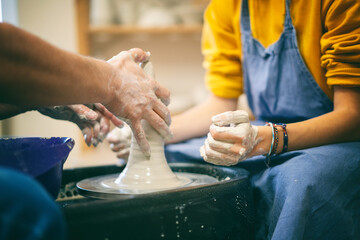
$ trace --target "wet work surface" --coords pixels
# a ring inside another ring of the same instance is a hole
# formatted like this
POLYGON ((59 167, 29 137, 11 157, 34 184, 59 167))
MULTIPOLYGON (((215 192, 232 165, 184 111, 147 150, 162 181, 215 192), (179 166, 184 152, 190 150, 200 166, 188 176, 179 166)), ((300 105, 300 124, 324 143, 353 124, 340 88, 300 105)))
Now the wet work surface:
POLYGON ((70 169, 64 170, 61 188, 57 201, 62 208, 67 221, 69 233, 69 239, 205 239, 253 239, 253 230, 254 216, 252 192, 248 178, 248 173, 245 169, 221 167, 205 164, 179 163, 171 163, 170 166, 174 173, 188 173, 203 174, 216 178, 217 182, 201 185, 144 194, 123 194, 115 199, 100 199, 83 197, 76 186, 77 182, 85 179, 110 174, 119 174, 124 167, 112 166, 106 166, 70 169))

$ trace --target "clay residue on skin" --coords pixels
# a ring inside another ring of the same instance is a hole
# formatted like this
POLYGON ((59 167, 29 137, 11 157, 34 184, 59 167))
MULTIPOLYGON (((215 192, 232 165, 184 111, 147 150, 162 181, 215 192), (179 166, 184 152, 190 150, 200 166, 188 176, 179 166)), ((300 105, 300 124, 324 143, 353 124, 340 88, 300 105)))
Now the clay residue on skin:
POLYGON ((245 111, 237 110, 239 111, 227 112, 212 117, 213 123, 210 128, 210 132, 204 146, 201 147, 200 152, 205 161, 220 165, 233 165, 250 157, 250 154, 254 148, 260 141, 257 137, 258 133, 258 127, 251 125, 248 115, 245 111), (219 133, 219 136, 216 140, 212 135, 213 134, 217 136, 219 133))
MULTIPOLYGON (((162 136, 166 136, 165 132, 161 135, 152 127, 146 120, 141 120, 141 123, 143 131, 137 133, 145 136, 149 144, 151 151, 151 155, 147 156, 142 152, 133 134, 132 138, 128 162, 124 170, 116 180, 115 182, 119 188, 142 190, 157 189, 167 189, 180 186, 186 183, 183 179, 179 179, 171 170, 166 160, 164 152, 164 139, 162 136)), ((142 63, 143 71, 150 77, 155 78, 155 76, 151 62, 142 63)))

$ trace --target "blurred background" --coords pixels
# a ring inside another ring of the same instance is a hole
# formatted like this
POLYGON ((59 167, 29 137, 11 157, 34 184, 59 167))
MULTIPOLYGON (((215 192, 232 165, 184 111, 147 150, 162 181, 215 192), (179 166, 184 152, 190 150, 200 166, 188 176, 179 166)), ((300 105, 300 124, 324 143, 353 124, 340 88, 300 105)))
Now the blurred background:
MULTIPOLYGON (((138 47, 151 52, 157 80, 171 91, 171 103, 169 107, 173 114, 177 114, 196 104, 206 97, 207 92, 203 82, 204 70, 202 66, 202 59, 200 46, 201 38, 202 14, 210 0, 48 0, 0 0, 0 19, 18 26, 65 50, 106 60, 123 50, 138 47)), ((77 126, 69 122, 54 120, 35 112, 29 112, 0 122, 0 135, 7 136, 73 137, 76 143, 64 167, 69 168, 117 163, 117 159, 110 149, 106 141, 95 148, 85 146, 81 132, 77 126)))

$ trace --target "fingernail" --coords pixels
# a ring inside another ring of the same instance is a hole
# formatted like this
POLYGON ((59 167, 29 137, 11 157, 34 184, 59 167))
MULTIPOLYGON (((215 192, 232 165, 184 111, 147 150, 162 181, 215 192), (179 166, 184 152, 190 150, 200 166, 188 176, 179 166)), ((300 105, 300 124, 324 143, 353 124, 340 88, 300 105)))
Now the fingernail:
POLYGON ((97 146, 99 142, 98 141, 98 140, 93 138, 91 141, 92 144, 95 148, 97 146))
POLYGON ((144 152, 145 157, 150 158, 151 156, 151 152, 152 151, 148 150, 144 152))
POLYGON ((172 139, 173 138, 173 134, 171 133, 167 135, 164 139, 164 141, 168 141, 172 139))
POLYGON ((84 134, 83 136, 86 144, 87 144, 88 147, 90 147, 91 143, 86 139, 88 138, 87 134, 84 134))
POLYGON ((98 141, 101 142, 105 139, 106 136, 107 135, 101 132, 98 134, 98 141))
POLYGON ((116 127, 121 128, 123 128, 124 124, 123 122, 116 124, 116 127))

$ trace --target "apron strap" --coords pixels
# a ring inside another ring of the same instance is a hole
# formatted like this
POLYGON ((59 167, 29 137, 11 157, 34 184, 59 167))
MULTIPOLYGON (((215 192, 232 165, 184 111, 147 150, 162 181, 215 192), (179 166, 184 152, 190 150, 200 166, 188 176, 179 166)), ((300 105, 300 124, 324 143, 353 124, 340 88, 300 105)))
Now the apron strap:
POLYGON ((292 20, 290 14, 290 0, 286 0, 285 3, 286 1, 285 17, 284 26, 284 30, 289 30, 294 28, 293 25, 292 20))
POLYGON ((241 11, 241 22, 240 20, 241 26, 241 32, 250 32, 251 30, 250 25, 250 21, 248 5, 248 0, 242 0, 241 11))

